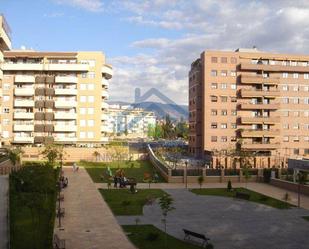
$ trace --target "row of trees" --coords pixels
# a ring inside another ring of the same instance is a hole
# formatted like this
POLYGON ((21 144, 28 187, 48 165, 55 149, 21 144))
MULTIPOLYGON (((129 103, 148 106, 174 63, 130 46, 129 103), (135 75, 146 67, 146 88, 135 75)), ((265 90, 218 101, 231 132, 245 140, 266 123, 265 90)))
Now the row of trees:
POLYGON ((155 139, 161 139, 159 138, 168 139, 182 138, 187 140, 188 138, 188 124, 182 119, 178 122, 176 123, 172 121, 169 115, 167 115, 164 121, 156 123, 156 125, 149 125, 148 130, 148 137, 151 137, 155 139))

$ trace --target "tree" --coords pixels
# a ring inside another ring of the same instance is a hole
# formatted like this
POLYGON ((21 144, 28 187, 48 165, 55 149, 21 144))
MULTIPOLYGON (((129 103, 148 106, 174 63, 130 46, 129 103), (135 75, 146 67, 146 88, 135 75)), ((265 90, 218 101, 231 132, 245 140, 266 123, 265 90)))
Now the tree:
POLYGON ((166 115, 164 123, 162 125, 163 134, 163 138, 168 139, 170 139, 174 137, 174 131, 173 124, 171 120, 169 115, 166 115))
POLYGON ((127 151, 125 147, 121 145, 114 145, 116 146, 112 146, 112 157, 114 161, 117 161, 118 168, 120 168, 120 163, 124 158, 124 157, 127 153, 127 151))
POLYGON ((246 187, 247 189, 247 183, 248 181, 251 177, 250 171, 249 171, 248 167, 243 167, 243 175, 245 179, 246 187))
POLYGON ((22 156, 23 152, 21 148, 17 147, 18 148, 11 149, 8 151, 8 155, 9 159, 12 163, 15 167, 17 165, 15 164, 20 164, 21 158, 21 154, 22 156))
POLYGON ((165 248, 167 248, 167 216, 169 212, 175 209, 172 205, 173 204, 173 200, 169 195, 165 194, 159 199, 159 204, 161 208, 162 214, 164 218, 162 220, 164 224, 165 238, 165 248))
POLYGON ((200 190, 202 187, 202 185, 204 181, 204 177, 202 176, 203 175, 199 176, 197 180, 199 185, 200 185, 200 190))
POLYGON ((188 135, 189 129, 188 125, 183 119, 182 117, 181 119, 176 125, 175 130, 176 136, 182 138, 186 140, 188 139, 188 135))
POLYGON ((95 158, 96 162, 100 161, 98 160, 101 156, 101 155, 98 151, 94 151, 93 154, 93 155, 95 158))
POLYGON ((63 147, 58 145, 52 144, 48 145, 46 145, 44 149, 41 153, 41 154, 47 159, 48 165, 54 167, 57 160, 61 160, 61 162, 64 155, 63 148, 63 147))

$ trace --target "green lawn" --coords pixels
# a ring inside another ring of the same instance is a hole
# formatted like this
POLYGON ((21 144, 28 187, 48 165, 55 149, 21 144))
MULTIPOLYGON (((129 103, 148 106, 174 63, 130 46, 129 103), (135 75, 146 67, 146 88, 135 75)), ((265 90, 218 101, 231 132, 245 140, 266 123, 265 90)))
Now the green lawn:
POLYGON ((18 171, 11 174, 10 177, 10 249, 39 249, 43 248, 50 249, 52 248, 52 240, 55 217, 56 193, 56 180, 58 171, 46 166, 27 166, 18 171))
MULTIPOLYGON (((165 233, 152 225, 124 225, 123 228, 131 242, 139 249, 165 249, 165 233), (154 237, 157 236, 157 238, 151 241, 151 237, 154 237)), ((175 238, 167 234, 167 241, 168 249, 197 249, 202 247, 196 246, 175 238)))
POLYGON ((129 189, 100 189, 100 193, 101 193, 104 199, 108 204, 115 216, 116 215, 143 215, 143 206, 147 203, 149 199, 160 198, 165 192, 159 189, 139 189, 138 192, 134 194, 130 193, 129 189))
POLYGON ((276 208, 281 209, 286 209, 294 206, 290 204, 285 202, 256 192, 243 188, 234 188, 233 191, 228 191, 227 189, 223 188, 211 188, 209 189, 192 189, 191 192, 192 192, 199 195, 211 195, 216 196, 231 197, 235 197, 236 191, 249 194, 251 196, 250 197, 249 201, 255 202, 266 205, 276 208))
POLYGON ((309 216, 303 216, 302 218, 308 221, 309 221, 309 216))
MULTIPOLYGON (((127 161, 115 162, 117 161, 105 163, 89 162, 85 162, 83 161, 78 163, 79 166, 84 166, 90 176, 95 183, 107 182, 109 178, 106 170, 109 166, 114 176, 117 169, 120 168, 124 169, 125 175, 128 178, 135 178, 139 182, 143 182, 144 177, 144 173, 148 173, 153 175, 156 171, 152 165, 149 161, 143 161, 137 160, 139 161, 130 161, 132 162, 127 161), (101 176, 105 177, 103 180, 101 176)), ((157 175, 159 177, 157 182, 164 182, 164 180, 158 172, 157 175)))

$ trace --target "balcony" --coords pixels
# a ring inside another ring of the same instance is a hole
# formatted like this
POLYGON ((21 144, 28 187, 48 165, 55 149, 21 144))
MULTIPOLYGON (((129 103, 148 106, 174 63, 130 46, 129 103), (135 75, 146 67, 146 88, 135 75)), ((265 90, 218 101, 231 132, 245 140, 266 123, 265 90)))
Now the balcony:
POLYGON ((8 35, 7 31, 3 28, 6 24, 4 24, 5 21, 3 16, 0 15, 0 48, 4 50, 10 50, 11 48, 11 40, 9 36, 8 35))
POLYGON ((268 117, 259 116, 255 117, 241 117, 241 123, 244 124, 271 124, 280 123, 280 117, 276 116, 272 117, 268 117))
POLYGON ((58 124, 54 126, 54 131, 57 132, 77 132, 77 126, 75 125, 62 125, 62 124, 60 125, 58 124))
POLYGON ((72 108, 77 106, 77 102, 76 101, 68 100, 56 100, 55 103, 55 108, 72 108))
POLYGON ((101 108, 104 109, 108 109, 109 106, 108 103, 104 102, 101 103, 101 108))
POLYGON ((101 120, 108 120, 108 115, 106 114, 102 114, 101 116, 101 120))
POLYGON ((87 71, 89 70, 89 66, 88 64, 70 63, 62 63, 54 64, 50 63, 52 64, 46 64, 44 65, 44 69, 47 71, 81 71, 87 71))
POLYGON ((251 109, 256 110, 262 109, 271 110, 275 110, 280 108, 280 104, 278 103, 273 103, 269 104, 259 103, 254 104, 252 103, 241 103, 240 105, 241 109, 247 110, 245 109, 253 110, 251 109))
POLYGON ((102 90, 101 96, 106 99, 108 99, 109 95, 107 91, 106 90, 102 90))
POLYGON ((64 143, 69 142, 77 142, 77 138, 75 137, 54 137, 54 141, 56 142, 60 142, 64 143))
POLYGON ((0 67, 0 80, 4 79, 3 78, 3 72, 0 67))
POLYGON ((249 130, 244 130, 241 132, 241 136, 245 138, 246 137, 275 137, 279 135, 280 134, 280 130, 279 129, 265 130, 257 130, 247 129, 249 130))
POLYGON ((241 146, 242 149, 249 150, 271 150, 278 149, 279 145, 279 143, 243 143, 241 146))
POLYGON ((308 73, 309 71, 309 67, 307 66, 289 66, 279 65, 261 64, 242 63, 240 65, 240 70, 249 71, 260 71, 279 72, 301 72, 308 73))
POLYGON ((106 80, 107 79, 111 79, 113 75, 113 71, 112 67, 108 65, 104 65, 102 68, 102 73, 106 80))
POLYGON ((55 83, 73 83, 77 84, 78 82, 78 78, 75 76, 56 76, 55 79, 55 83))
POLYGON ((14 95, 17 96, 33 96, 34 94, 34 88, 15 88, 14 91, 14 95))
POLYGON ((77 95, 77 89, 55 89, 55 95, 77 95))
POLYGON ((281 79, 273 77, 269 78, 266 78, 262 76, 256 75, 258 76, 251 76, 241 75, 241 83, 248 84, 258 84, 271 85, 275 85, 279 84, 280 80, 281 79))
POLYGON ((32 119, 30 120, 34 119, 34 113, 28 112, 14 112, 14 119, 32 119))
POLYGON ((39 63, 6 63, 2 64, 2 70, 7 71, 43 71, 44 67, 43 64, 39 63))
POLYGON ((107 79, 103 78, 102 81, 102 87, 103 85, 106 89, 107 88, 109 87, 109 83, 107 79))
POLYGON ((15 131, 34 131, 34 125, 32 124, 14 124, 13 129, 15 131))
POLYGON ((109 140, 109 138, 107 137, 101 137, 101 140, 99 141, 104 142, 108 142, 109 140))
POLYGON ((107 133, 112 132, 107 125, 102 125, 101 128, 101 132, 103 132, 107 133))
POLYGON ((34 137, 26 136, 14 136, 13 141, 13 143, 34 143, 34 137))
POLYGON ((31 75, 16 75, 15 78, 15 83, 34 83, 35 81, 35 77, 31 75))
POLYGON ((14 107, 34 107, 34 101, 32 100, 15 100, 14 103, 14 107))
POLYGON ((263 97, 274 98, 280 96, 280 94, 279 90, 271 90, 253 89, 241 89, 240 92, 242 97, 263 97))
POLYGON ((55 114, 54 119, 59 120, 73 120, 77 118, 77 114, 76 113, 64 112, 56 112, 55 111, 54 116, 55 114))

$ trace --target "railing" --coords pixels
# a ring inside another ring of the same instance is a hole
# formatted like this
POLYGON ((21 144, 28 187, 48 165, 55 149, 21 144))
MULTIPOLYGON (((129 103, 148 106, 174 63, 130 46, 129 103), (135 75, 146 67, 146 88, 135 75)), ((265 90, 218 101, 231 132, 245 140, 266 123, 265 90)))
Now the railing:
POLYGON ((152 149, 149 144, 148 146, 147 144, 147 148, 149 155, 150 160, 155 167, 161 172, 163 172, 167 177, 168 173, 168 168, 157 158, 152 149))

